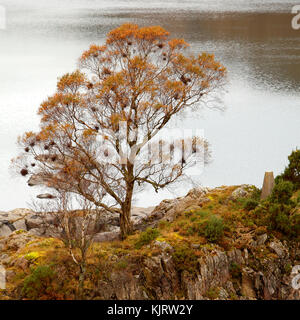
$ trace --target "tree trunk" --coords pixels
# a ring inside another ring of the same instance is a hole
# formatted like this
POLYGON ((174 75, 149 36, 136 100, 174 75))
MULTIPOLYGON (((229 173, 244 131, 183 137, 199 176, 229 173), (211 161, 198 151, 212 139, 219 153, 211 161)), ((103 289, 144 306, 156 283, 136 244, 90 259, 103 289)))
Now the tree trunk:
POLYGON ((127 236, 131 234, 133 230, 131 221, 130 212, 132 210, 127 210, 126 208, 126 211, 123 211, 122 209, 122 213, 120 215, 120 225, 121 239, 124 240, 127 236))
POLYGON ((78 298, 79 300, 83 300, 84 298, 84 285, 86 269, 85 264, 81 265, 80 266, 79 280, 78 287, 78 298))
POLYGON ((84 245, 83 243, 81 249, 80 247, 81 253, 81 261, 79 265, 80 271, 79 275, 78 290, 78 299, 83 300, 84 298, 84 284, 86 273, 86 248, 85 250, 84 245))
POLYGON ((133 184, 128 186, 126 197, 125 201, 121 209, 120 220, 120 227, 121 237, 122 241, 124 239, 133 232, 133 227, 131 221, 131 207, 133 192, 133 184))

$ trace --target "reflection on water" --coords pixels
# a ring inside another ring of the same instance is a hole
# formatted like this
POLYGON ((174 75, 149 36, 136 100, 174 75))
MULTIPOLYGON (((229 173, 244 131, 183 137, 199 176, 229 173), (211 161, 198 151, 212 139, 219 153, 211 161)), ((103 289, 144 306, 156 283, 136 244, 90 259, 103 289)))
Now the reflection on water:
MULTIPOLYGON (((300 31, 291 30, 291 8, 299 1, 290 1, 283 4, 275 0, 255 1, 238 0, 170 1, 155 1, 145 4, 145 1, 100 1, 92 0, 58 1, 32 0, 28 1, 12 0, 0 3, 5 5, 7 12, 7 30, 0 32, 0 106, 2 114, 0 118, 0 209, 9 209, 26 205, 29 195, 27 188, 19 180, 11 179, 7 171, 9 161, 16 153, 15 141, 17 136, 26 130, 37 127, 38 119, 34 116, 40 102, 55 90, 55 83, 58 76, 75 68, 78 56, 90 43, 102 41, 108 31, 124 22, 132 21, 142 25, 159 24, 171 31, 173 36, 185 38, 191 45, 191 49, 196 52, 203 51, 213 52, 229 70, 228 92, 223 101, 228 109, 225 114, 205 113, 205 118, 187 119, 181 125, 194 128, 203 127, 207 137, 213 145, 214 161, 202 177, 203 184, 210 185, 249 183, 260 184, 264 170, 274 170, 277 174, 283 167, 287 156, 291 149, 299 146, 300 104, 299 88, 300 80, 300 31), (18 198, 12 202, 12 192, 18 193, 18 198)), ((152 199, 156 202, 168 193, 164 193, 152 199)), ((153 204, 143 198, 139 205, 153 204)))

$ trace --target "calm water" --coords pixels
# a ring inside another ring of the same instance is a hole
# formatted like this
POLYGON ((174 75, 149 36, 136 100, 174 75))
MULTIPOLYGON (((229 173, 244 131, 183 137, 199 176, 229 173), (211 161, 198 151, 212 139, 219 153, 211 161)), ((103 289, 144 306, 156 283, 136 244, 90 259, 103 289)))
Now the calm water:
MULTIPOLYGON (((229 82, 224 100, 227 110, 223 113, 208 111, 184 120, 182 126, 188 128, 202 128, 213 149, 213 162, 201 176, 201 183, 206 186, 216 186, 226 184, 252 183, 260 186, 263 178, 264 171, 270 170, 277 174, 282 170, 292 149, 300 145, 300 31, 291 30, 291 8, 300 1, 286 1, 282 3, 274 0, 262 1, 235 0, 171 1, 152 1, 146 4, 142 1, 90 0, 59 1, 31 0, 0 0, 0 4, 6 8, 7 18, 7 29, 0 31, 0 210, 8 210, 20 207, 27 207, 26 203, 40 191, 36 189, 29 189, 24 180, 12 177, 8 170, 10 159, 17 154, 16 138, 26 130, 39 128, 36 111, 41 101, 55 90, 57 77, 74 69, 80 53, 92 43, 103 41, 108 31, 124 22, 131 21, 142 25, 159 24, 171 31, 173 36, 183 37, 191 44, 192 50, 213 52, 229 69, 229 82)), ((155 204, 165 197, 174 197, 166 191, 156 194, 138 197, 137 205, 145 206, 155 204)), ((176 196, 186 192, 186 190, 177 190, 176 196)))

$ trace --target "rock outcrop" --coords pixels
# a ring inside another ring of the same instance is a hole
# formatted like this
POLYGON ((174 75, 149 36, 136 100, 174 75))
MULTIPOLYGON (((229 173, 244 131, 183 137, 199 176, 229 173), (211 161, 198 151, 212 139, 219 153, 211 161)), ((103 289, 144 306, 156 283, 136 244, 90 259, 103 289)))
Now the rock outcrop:
MULTIPOLYGON (((174 199, 166 200, 162 201, 158 206, 145 208, 139 207, 133 207, 131 215, 131 219, 133 224, 134 230, 144 230, 149 227, 156 227, 160 220, 172 221, 176 218, 176 214, 184 210, 191 205, 200 205, 211 200, 205 197, 205 196, 209 189, 205 188, 194 188, 186 196, 174 199)), ((56 236, 58 231, 54 214, 39 214, 27 209, 16 209, 9 212, 0 212, 0 237, 9 235, 16 230, 21 230, 29 231, 32 235, 49 237, 56 236)), ((119 215, 108 212, 102 212, 100 218, 95 226, 96 231, 95 242, 111 241, 117 239, 118 239, 120 231, 119 226, 119 215)), ((51 194, 43 194, 40 198, 51 198, 51 194)))
MULTIPOLYGON (((92 283, 86 290, 86 299, 118 299, 122 300, 147 299, 244 300, 262 299, 267 300, 300 300, 300 291, 293 287, 292 282, 296 275, 294 266, 300 265, 300 242, 287 241, 268 233, 262 226, 259 231, 236 223, 233 234, 224 236, 225 245, 205 242, 201 242, 201 236, 189 241, 172 230, 170 238, 162 238, 158 237, 137 251, 134 246, 135 237, 124 245, 120 242, 109 243, 119 238, 119 216, 104 212, 95 227, 98 231, 95 237, 96 242, 109 242, 104 246, 105 258, 103 260, 103 252, 99 255, 100 259, 102 276, 92 283), (188 264, 191 253, 192 263, 188 264)), ((49 226, 55 225, 55 217, 49 214, 43 217, 29 210, 20 209, 0 214, 0 264, 7 268, 7 281, 13 281, 17 270, 30 270, 32 261, 28 256, 29 248, 46 248, 44 242, 49 240, 42 237, 54 237, 49 226)), ((132 218, 134 229, 140 230, 165 224, 170 226, 173 222, 178 224, 177 216, 184 216, 206 205, 210 206, 213 201, 219 205, 228 199, 231 204, 237 199, 249 196, 252 190, 251 186, 244 185, 235 188, 193 189, 184 197, 163 201, 155 208, 132 208, 132 218), (217 198, 217 193, 224 191, 224 198, 217 198)), ((17 298, 21 295, 19 288, 12 287, 7 298, 17 298)), ((64 284, 65 278, 55 280, 64 284)), ((63 263, 57 267, 63 269, 63 263)))
MULTIPOLYGON (((210 249, 201 248, 202 257, 199 258, 193 272, 186 270, 179 273, 172 253, 174 249, 167 243, 162 244, 157 241, 153 242, 153 249, 160 249, 159 253, 154 256, 143 258, 136 267, 134 273, 127 270, 115 270, 108 273, 105 280, 99 281, 89 298, 126 300, 155 299, 161 300, 166 299, 219 300, 242 300, 249 299, 280 300, 295 299, 300 300, 300 291, 293 289, 291 284, 294 275, 286 268, 287 264, 295 264, 295 253, 299 248, 289 248, 277 239, 267 245, 277 252, 274 256, 261 259, 260 252, 266 249, 266 245, 256 245, 243 250, 237 249, 226 251, 216 245, 210 249)), ((34 242, 36 237, 26 232, 19 233, 14 231, 10 236, 0 240, 0 248, 4 247, 8 250, 16 252, 13 259, 6 254, 0 254, 0 264, 9 267, 28 268, 30 262, 19 254, 20 250, 28 243, 34 242)))
POLYGON ((171 255, 163 251, 157 256, 145 259, 140 266, 140 271, 135 275, 125 272, 112 273, 109 281, 100 284, 97 298, 106 299, 180 299, 205 300, 209 299, 226 300, 252 300, 256 299, 271 300, 300 300, 300 291, 293 289, 292 284, 293 275, 285 269, 288 263, 296 263, 290 256, 283 259, 279 257, 267 258, 262 261, 258 253, 263 247, 251 248, 250 253, 254 256, 250 259, 246 258, 246 252, 238 249, 227 252, 217 247, 213 250, 209 251, 203 249, 203 257, 198 259, 197 266, 193 273, 186 271, 179 273, 171 255))
MULTIPOLYGON (((48 237, 58 237, 59 229, 57 225, 57 220, 55 214, 39 214, 27 209, 16 209, 9 212, 0 212, 0 237, 6 237, 13 233, 16 230, 20 230, 29 231, 32 235, 48 237)), ((119 224, 119 218, 118 214, 114 214, 107 212, 103 212, 100 217, 94 225, 92 232, 96 231, 95 242, 111 241, 117 239, 119 236, 120 231, 119 224)), ((132 211, 132 220, 133 224, 136 229, 142 228, 148 220, 154 221, 151 216, 154 207, 142 208, 134 207, 132 211)))

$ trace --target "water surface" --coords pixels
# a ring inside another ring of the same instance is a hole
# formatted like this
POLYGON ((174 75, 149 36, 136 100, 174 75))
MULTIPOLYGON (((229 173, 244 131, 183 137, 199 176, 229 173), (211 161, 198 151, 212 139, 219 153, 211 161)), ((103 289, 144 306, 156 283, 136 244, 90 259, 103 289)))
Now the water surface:
MULTIPOLYGON (((264 171, 270 170, 277 174, 282 170, 287 162, 287 157, 293 148, 300 145, 300 32, 291 29, 291 9, 298 1, 281 2, 272 0, 258 1, 237 0, 171 1, 132 1, 72 0, 58 1, 32 0, 26 1, 16 0, 0 1, 0 5, 5 5, 7 16, 7 29, 0 32, 0 210, 9 210, 18 207, 26 207, 31 198, 40 192, 36 189, 29 189, 23 179, 12 177, 8 169, 10 161, 17 153, 16 138, 25 131, 38 128, 37 107, 46 97, 54 92, 57 78, 66 72, 74 71, 78 57, 90 44, 103 42, 108 31, 122 23, 130 21, 143 25, 159 24, 171 32, 174 37, 184 37, 190 44, 194 52, 205 51, 212 52, 228 69, 230 77, 223 103, 227 110, 223 113, 209 111, 189 117, 182 122, 182 127, 204 129, 206 138, 212 143, 213 161, 201 176, 201 183, 206 186, 213 186, 249 183, 261 185, 264 171)), ((188 190, 179 189, 173 194, 167 191, 137 196, 137 205, 144 206, 155 204, 164 198, 182 194, 188 190)))

